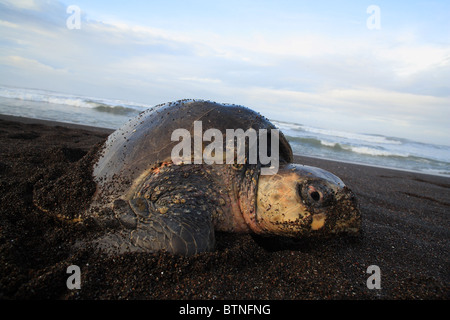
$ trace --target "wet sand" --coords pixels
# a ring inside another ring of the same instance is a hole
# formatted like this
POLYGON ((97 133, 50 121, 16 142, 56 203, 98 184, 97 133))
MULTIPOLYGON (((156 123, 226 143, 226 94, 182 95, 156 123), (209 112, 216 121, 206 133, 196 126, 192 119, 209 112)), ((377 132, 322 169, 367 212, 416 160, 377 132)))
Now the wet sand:
POLYGON ((92 238, 102 232, 93 222, 80 216, 95 189, 90 173, 91 163, 96 150, 112 130, 0 115, 0 299, 208 299, 260 299, 281 300, 316 299, 383 299, 434 299, 445 300, 449 298, 449 238, 450 178, 296 156, 296 162, 321 167, 338 175, 358 196, 363 217, 362 233, 358 237, 323 240, 300 240, 287 243, 280 240, 258 238, 253 236, 222 233, 217 234, 217 251, 190 257, 174 256, 166 253, 144 254, 126 254, 115 257, 106 256, 88 247, 76 248, 74 242, 92 238), (81 289, 69 290, 65 282, 70 275, 66 272, 69 265, 78 265, 81 271, 81 289), (381 272, 381 289, 369 289, 366 282, 370 275, 366 272, 369 265, 377 265, 381 272))

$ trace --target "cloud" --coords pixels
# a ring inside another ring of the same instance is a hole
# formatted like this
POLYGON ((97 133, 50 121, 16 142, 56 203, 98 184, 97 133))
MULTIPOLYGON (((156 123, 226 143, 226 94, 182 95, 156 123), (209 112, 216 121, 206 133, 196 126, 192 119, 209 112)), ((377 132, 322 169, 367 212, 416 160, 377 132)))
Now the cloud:
POLYGON ((218 84, 222 82, 220 79, 201 78, 196 77, 182 77, 178 80, 192 82, 196 82, 208 84, 218 84))
POLYGON ((33 59, 30 59, 18 56, 6 56, 4 57, 0 57, 0 64, 1 64, 29 71, 30 72, 34 72, 42 74, 46 74, 50 73, 67 75, 67 69, 57 69, 33 59))
POLYGON ((2 0, 2 2, 9 6, 11 6, 19 9, 34 10, 40 10, 41 8, 40 2, 39 1, 31 0, 2 0))
POLYGON ((19 28, 19 24, 18 26, 17 24, 2 20, 0 20, 0 26, 3 27, 16 29, 19 28))
POLYGON ((438 68, 446 68, 450 67, 450 47, 442 47, 434 45, 425 44, 423 45, 403 45, 392 48, 387 48, 379 51, 378 56, 387 61, 392 61, 395 66, 393 70, 396 75, 400 77, 408 77, 417 73, 438 68))

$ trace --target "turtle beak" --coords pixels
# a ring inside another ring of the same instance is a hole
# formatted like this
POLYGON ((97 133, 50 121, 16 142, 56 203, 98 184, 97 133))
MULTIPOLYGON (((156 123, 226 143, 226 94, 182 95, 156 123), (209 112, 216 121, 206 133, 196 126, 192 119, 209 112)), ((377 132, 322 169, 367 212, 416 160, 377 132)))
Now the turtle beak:
POLYGON ((334 217, 334 223, 331 227, 331 233, 339 233, 358 234, 361 228, 361 213, 359 209, 359 205, 356 197, 352 191, 349 188, 345 187, 336 193, 336 204, 334 212, 333 211, 334 217))

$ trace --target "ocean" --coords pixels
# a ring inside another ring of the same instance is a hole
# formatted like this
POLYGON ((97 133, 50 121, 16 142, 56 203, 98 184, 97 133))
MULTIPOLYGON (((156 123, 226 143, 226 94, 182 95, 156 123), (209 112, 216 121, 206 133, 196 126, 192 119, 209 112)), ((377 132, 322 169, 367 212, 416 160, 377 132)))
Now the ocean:
MULTIPOLYGON (((356 133, 334 130, 330 128, 322 128, 271 119, 272 123, 282 131, 290 142, 294 154, 346 162, 376 166, 450 177, 450 146, 438 145, 413 141, 408 139, 367 133, 356 133)), ((28 89, 0 86, 0 114, 80 124, 115 129, 140 112, 154 106, 127 101, 80 96, 35 89, 28 89)))

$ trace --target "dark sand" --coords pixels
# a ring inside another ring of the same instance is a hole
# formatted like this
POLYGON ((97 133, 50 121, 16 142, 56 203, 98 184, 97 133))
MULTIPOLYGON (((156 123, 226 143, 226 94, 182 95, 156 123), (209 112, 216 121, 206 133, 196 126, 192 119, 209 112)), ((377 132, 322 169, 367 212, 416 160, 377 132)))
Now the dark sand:
POLYGON ((300 240, 286 244, 280 241, 259 239, 249 235, 217 233, 217 251, 186 258, 163 253, 151 254, 127 254, 116 257, 103 256, 91 248, 73 249, 76 239, 88 239, 102 232, 91 220, 77 222, 78 216, 87 205, 95 187, 90 176, 90 165, 96 148, 107 136, 110 130, 4 116, 0 116, 0 299, 259 299, 437 299, 444 300, 449 298, 449 238, 450 178, 440 177, 309 158, 297 157, 297 162, 322 167, 341 177, 359 198, 363 217, 363 231, 360 237, 325 240, 300 240), (69 290, 66 285, 67 267, 74 264, 81 268, 81 290, 69 290), (366 268, 371 265, 378 265, 381 271, 381 289, 368 289, 366 268))

